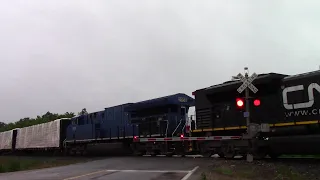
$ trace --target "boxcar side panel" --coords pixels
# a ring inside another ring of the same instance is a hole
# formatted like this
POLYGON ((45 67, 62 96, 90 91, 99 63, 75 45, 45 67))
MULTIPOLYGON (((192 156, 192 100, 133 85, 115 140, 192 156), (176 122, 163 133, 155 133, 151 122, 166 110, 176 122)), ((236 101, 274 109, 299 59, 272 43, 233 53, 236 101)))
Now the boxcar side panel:
POLYGON ((12 149, 12 144, 13 132, 11 129, 10 131, 0 132, 0 150, 5 150, 12 149))
POLYGON ((22 128, 17 130, 16 148, 19 149, 40 148, 48 148, 59 147, 60 145, 60 120, 56 120, 50 122, 31 126, 22 128))

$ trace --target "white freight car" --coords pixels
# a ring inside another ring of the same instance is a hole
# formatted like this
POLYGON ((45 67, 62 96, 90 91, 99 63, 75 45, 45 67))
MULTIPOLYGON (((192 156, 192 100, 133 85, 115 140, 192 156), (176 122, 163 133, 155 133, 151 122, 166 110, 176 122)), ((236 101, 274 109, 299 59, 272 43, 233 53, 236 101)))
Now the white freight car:
POLYGON ((14 130, 9 130, 11 131, 0 132, 0 151, 7 150, 11 150, 12 148, 13 131, 14 130))
POLYGON ((63 119, 59 119, 49 122, 40 124, 27 127, 21 128, 17 131, 16 145, 16 149, 18 150, 25 149, 34 149, 53 148, 60 148, 61 144, 61 138, 65 138, 61 136, 61 128, 64 130, 62 126, 62 120, 71 120, 68 118, 61 118, 63 119))

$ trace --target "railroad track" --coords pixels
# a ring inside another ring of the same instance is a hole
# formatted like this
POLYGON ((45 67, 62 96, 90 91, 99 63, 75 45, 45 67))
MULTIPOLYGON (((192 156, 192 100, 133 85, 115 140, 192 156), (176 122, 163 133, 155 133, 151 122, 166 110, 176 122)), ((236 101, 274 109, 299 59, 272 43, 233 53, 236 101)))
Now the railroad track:
MULTIPOLYGON (((316 163, 320 163, 320 158, 314 157, 278 157, 277 159, 273 159, 269 157, 266 157, 266 158, 258 160, 259 161, 264 161, 273 162, 277 161, 286 162, 301 163, 299 162, 308 163, 312 162, 316 163)), ((215 159, 220 159, 225 160, 224 158, 220 158, 219 155, 216 154, 209 157, 198 154, 196 155, 187 155, 183 156, 179 155, 173 155, 172 157, 168 157, 164 155, 158 155, 154 156, 150 155, 144 155, 140 157, 158 157, 177 158, 196 158, 215 159)), ((241 156, 236 156, 232 159, 228 159, 231 160, 241 160, 245 159, 241 156)))
MULTIPOLYGON (((96 154, 88 154, 82 156, 91 157, 126 157, 124 156, 130 157, 135 156, 133 157, 149 158, 147 157, 158 158, 195 158, 210 159, 223 160, 227 160, 224 158, 220 158, 219 155, 215 154, 209 157, 210 156, 205 156, 200 154, 184 155, 185 156, 179 155, 174 155, 170 156, 162 155, 146 155, 138 156, 130 154, 125 154, 127 155, 121 154, 104 154, 100 155, 96 154)), ((316 157, 293 157, 287 156, 281 157, 281 156, 276 159, 273 159, 269 157, 263 158, 265 159, 253 160, 255 161, 259 161, 276 162, 276 161, 280 162, 295 163, 316 163, 320 164, 320 158, 316 157)), ((55 157, 53 156, 60 157, 66 157, 63 155, 58 155, 40 154, 34 153, 36 154, 18 154, 21 156, 42 156, 47 157, 45 156, 51 157, 55 157)), ((229 160, 241 160, 246 161, 244 160, 246 159, 241 156, 236 156, 232 159, 226 159, 229 160)), ((8 153, 4 154, 1 155, 3 156, 16 156, 16 154, 8 153)), ((72 157, 77 157, 75 156, 69 156, 72 157)), ((81 156, 83 155, 79 155, 77 156, 81 156)))
MULTIPOLYGON (((154 155, 156 156, 148 155, 143 155, 139 157, 157 157, 161 158, 159 157, 174 158, 197 158, 212 159, 223 159, 225 158, 220 158, 219 155, 216 154, 209 157, 207 156, 205 156, 198 154, 194 155, 183 155, 185 156, 179 155, 173 155, 170 157, 169 157, 165 155, 154 155)), ((240 160, 243 159, 242 156, 236 156, 232 159, 236 160, 240 160)))

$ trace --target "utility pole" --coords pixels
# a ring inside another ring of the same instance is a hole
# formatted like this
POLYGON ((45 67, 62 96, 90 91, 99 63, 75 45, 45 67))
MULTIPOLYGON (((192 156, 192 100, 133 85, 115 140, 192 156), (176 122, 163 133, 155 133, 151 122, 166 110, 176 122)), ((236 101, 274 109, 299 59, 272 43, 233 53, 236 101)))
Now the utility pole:
MULTIPOLYGON (((249 135, 249 131, 250 117, 250 101, 249 88, 246 88, 245 91, 245 100, 246 104, 245 102, 246 111, 248 114, 246 118, 247 132, 249 135)), ((247 67, 243 68, 245 69, 245 77, 248 81, 249 76, 248 73, 248 69, 247 67)))
POLYGON ((249 89, 246 89, 245 92, 245 99, 246 105, 245 103, 246 111, 247 113, 248 111, 248 114, 246 118, 247 132, 248 134, 249 132, 250 117, 250 104, 249 89))

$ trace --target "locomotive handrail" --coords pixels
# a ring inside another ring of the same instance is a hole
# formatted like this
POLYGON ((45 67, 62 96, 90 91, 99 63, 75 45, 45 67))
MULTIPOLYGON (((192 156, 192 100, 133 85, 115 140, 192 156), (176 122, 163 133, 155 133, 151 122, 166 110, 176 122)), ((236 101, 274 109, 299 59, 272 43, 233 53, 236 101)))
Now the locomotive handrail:
POLYGON ((166 128, 166 132, 165 136, 166 138, 168 133, 169 121, 168 120, 165 120, 167 125, 166 128))
POLYGON ((63 141, 63 144, 62 142, 64 149, 66 147, 66 143, 67 139, 66 137, 63 141))
POLYGON ((186 126, 186 123, 185 123, 182 129, 182 133, 183 133, 186 126))
POLYGON ((182 118, 179 123, 175 129, 172 134, 172 138, 174 135, 174 134, 182 122, 182 118))

